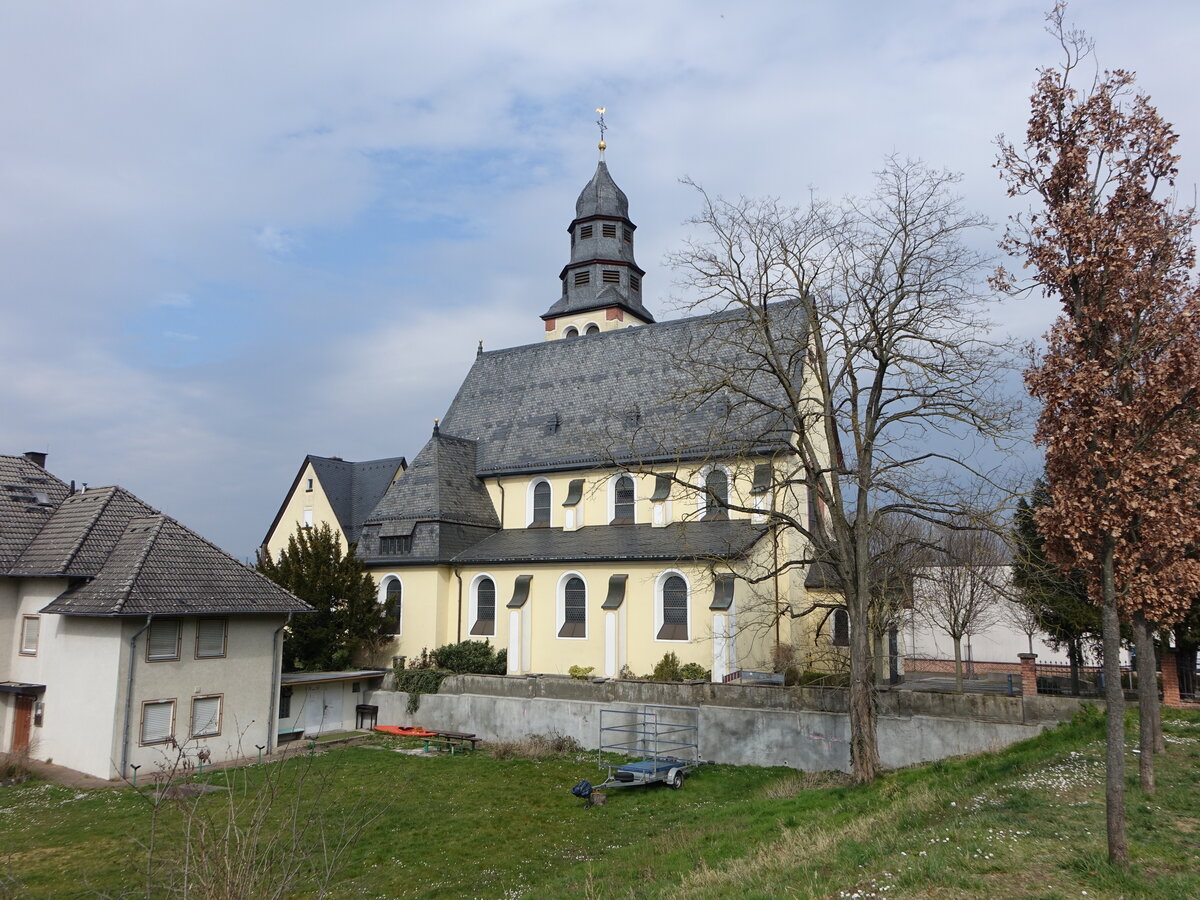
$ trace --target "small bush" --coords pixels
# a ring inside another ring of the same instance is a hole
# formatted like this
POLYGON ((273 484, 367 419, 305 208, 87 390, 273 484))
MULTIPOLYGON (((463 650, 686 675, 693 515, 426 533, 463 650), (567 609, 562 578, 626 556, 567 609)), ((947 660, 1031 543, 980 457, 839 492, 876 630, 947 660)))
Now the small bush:
POLYGON ((676 682, 682 680, 680 662, 675 652, 667 652, 656 665, 649 680, 664 682, 676 682))
POLYGON ((681 680, 687 681, 696 680, 711 680, 711 671, 696 663, 690 663, 683 665, 680 669, 681 680))
POLYGON ((489 640, 481 641, 466 640, 458 643, 445 645, 434 650, 431 657, 436 668, 448 670, 457 674, 488 674, 501 675, 507 672, 507 649, 493 650, 489 640))
POLYGON ((552 732, 543 735, 531 734, 518 741, 503 741, 489 742, 486 746, 490 754, 497 759, 519 759, 534 760, 579 753, 583 748, 575 739, 557 732, 552 732))
POLYGON ((396 671, 396 681, 395 690, 399 692, 405 692, 409 695, 406 709, 409 714, 413 714, 417 712, 420 706, 420 698, 422 694, 437 694, 444 679, 455 673, 445 670, 423 668, 421 669, 406 669, 396 671))
POLYGON ((590 676, 595 667, 582 667, 573 665, 568 668, 568 673, 572 679, 583 680, 590 676))

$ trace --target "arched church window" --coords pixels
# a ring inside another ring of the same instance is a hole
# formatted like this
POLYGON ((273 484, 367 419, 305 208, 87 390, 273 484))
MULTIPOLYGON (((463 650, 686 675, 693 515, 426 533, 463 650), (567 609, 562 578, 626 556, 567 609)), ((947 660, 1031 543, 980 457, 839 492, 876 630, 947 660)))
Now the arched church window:
POLYGON ((635 485, 633 479, 628 474, 619 476, 614 485, 614 507, 613 524, 632 524, 635 520, 635 485))
POLYGON ((534 486, 532 496, 532 504, 531 527, 549 527, 551 511, 551 487, 547 481, 541 480, 534 486))
POLYGON ((574 338, 579 336, 578 329, 573 326, 567 328, 564 332, 564 338, 574 338))
POLYGON ((600 333, 600 329, 599 326, 593 323, 588 325, 585 330, 585 335, 594 335, 600 333))
POLYGON ((849 647, 849 631, 848 614, 845 609, 837 609, 833 611, 832 620, 832 645, 840 647, 849 647))

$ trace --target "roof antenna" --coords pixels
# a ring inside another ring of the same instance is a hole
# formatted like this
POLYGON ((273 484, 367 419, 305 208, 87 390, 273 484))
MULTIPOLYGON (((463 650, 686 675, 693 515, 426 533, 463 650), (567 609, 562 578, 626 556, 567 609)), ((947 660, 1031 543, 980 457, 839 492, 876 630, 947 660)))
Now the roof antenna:
POLYGON ((477 352, 477 356, 481 356, 483 352, 483 340, 479 338, 477 352))
POLYGON ((439 419, 435 418, 434 422, 433 435, 437 436, 440 434, 439 419))
POLYGON ((600 140, 598 144, 600 162, 603 162, 605 158, 606 142, 604 137, 607 129, 604 117, 606 112, 606 107, 600 107, 595 109, 600 116, 596 123, 599 127, 600 133, 600 140))

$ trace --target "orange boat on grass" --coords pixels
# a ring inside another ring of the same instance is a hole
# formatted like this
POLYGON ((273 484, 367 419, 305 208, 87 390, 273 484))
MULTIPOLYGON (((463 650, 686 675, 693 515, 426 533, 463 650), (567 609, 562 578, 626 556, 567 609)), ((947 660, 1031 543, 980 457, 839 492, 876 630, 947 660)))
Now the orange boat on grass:
POLYGON ((380 732, 402 737, 407 737, 420 738, 437 736, 438 732, 432 731, 419 727, 376 725, 374 730, 380 732))

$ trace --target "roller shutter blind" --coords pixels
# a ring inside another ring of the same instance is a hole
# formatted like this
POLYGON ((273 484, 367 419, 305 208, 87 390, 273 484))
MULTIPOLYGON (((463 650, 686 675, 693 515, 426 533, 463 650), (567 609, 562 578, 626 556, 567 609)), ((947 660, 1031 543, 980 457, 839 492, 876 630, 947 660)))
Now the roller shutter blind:
POLYGON ((141 743, 146 744, 161 742, 167 740, 172 734, 175 701, 164 701, 152 702, 143 704, 143 717, 141 743))
POLYGON ((197 648, 196 653, 197 658, 214 658, 226 656, 226 626, 227 620, 223 618, 203 618, 198 620, 197 648))
POLYGON ((179 653, 179 632, 180 624, 178 620, 168 619, 153 621, 149 633, 147 658, 151 660, 169 660, 178 659, 179 653))
POLYGON ((203 697, 194 699, 192 705, 192 736, 207 736, 219 733, 220 711, 221 698, 217 696, 212 697, 203 697))

